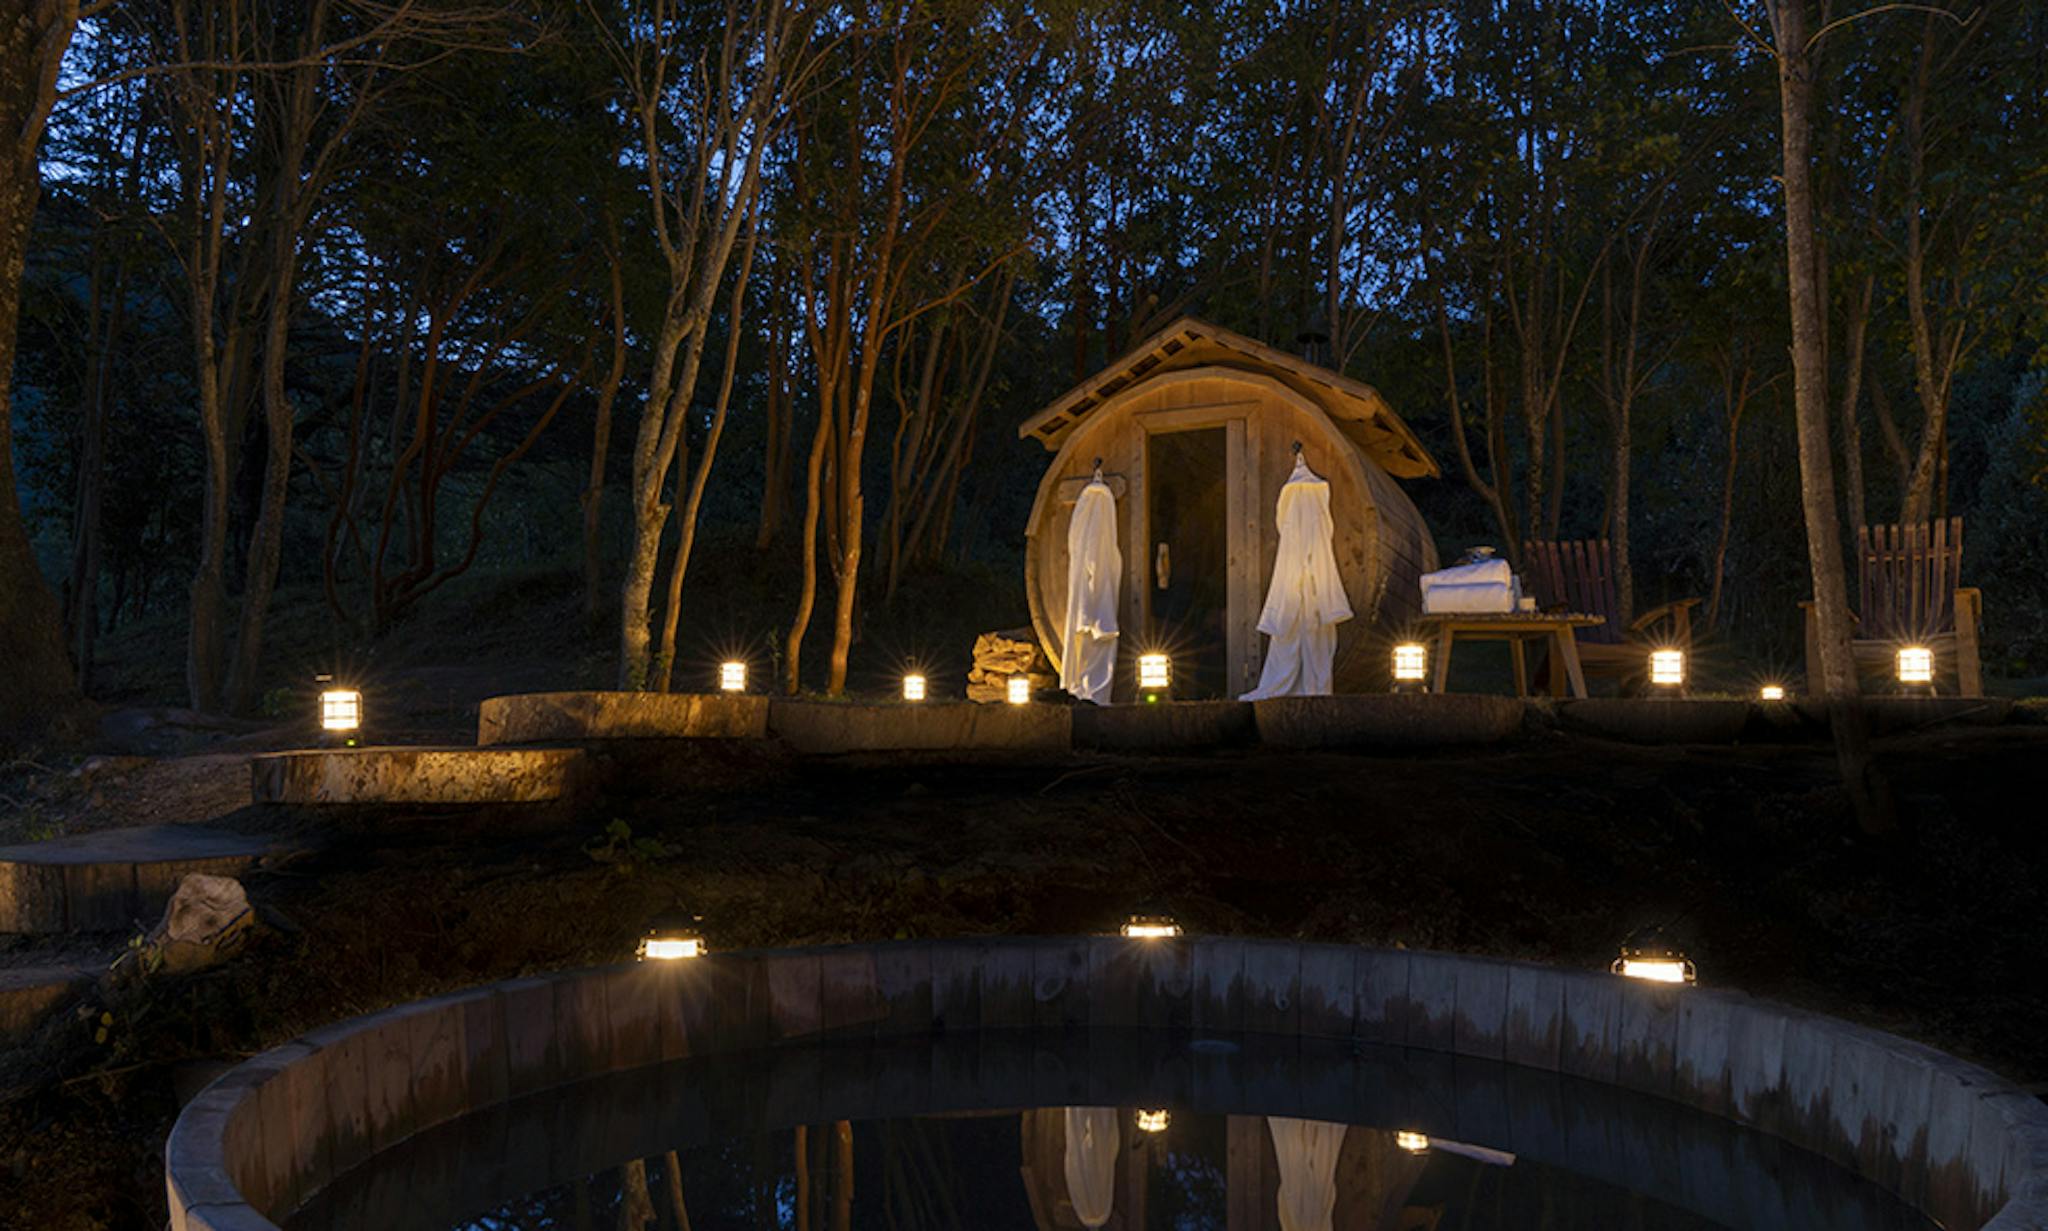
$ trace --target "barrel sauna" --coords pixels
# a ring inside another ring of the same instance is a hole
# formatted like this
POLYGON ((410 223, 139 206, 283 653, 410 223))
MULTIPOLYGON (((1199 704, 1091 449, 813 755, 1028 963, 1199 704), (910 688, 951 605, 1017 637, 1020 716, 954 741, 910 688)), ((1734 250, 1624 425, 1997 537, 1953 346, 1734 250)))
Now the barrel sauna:
POLYGON ((1158 648, 1174 655, 1176 696, 1235 696, 1257 684, 1265 640, 1256 627, 1278 549, 1275 502, 1294 465, 1296 442, 1309 467, 1330 483, 1336 561, 1355 615, 1339 627, 1334 683, 1339 692, 1381 691, 1387 686, 1387 645, 1420 610, 1419 578, 1439 561, 1427 526, 1396 480, 1439 475, 1435 460, 1371 387, 1208 323, 1181 318, 1031 418, 1019 431, 1056 454, 1038 487, 1027 528, 1026 585, 1034 631, 1057 666, 1068 585, 1068 528, 1075 502, 1098 466, 1118 501, 1118 537, 1124 560, 1115 700, 1135 700, 1135 657, 1158 648))

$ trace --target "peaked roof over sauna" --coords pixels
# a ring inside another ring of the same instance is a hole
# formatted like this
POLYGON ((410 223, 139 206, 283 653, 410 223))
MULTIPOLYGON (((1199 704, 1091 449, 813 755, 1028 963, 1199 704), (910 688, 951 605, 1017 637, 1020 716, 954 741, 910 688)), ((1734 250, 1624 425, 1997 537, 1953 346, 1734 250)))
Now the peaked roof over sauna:
POLYGON ((1374 388, 1244 336, 1185 315, 1153 335, 1062 396, 1019 428, 1019 436, 1039 439, 1048 451, 1057 451, 1075 428, 1117 393, 1151 376, 1194 367, 1224 367, 1257 372, 1273 377, 1320 406, 1342 432, 1388 473, 1401 477, 1439 477, 1439 464, 1374 388))

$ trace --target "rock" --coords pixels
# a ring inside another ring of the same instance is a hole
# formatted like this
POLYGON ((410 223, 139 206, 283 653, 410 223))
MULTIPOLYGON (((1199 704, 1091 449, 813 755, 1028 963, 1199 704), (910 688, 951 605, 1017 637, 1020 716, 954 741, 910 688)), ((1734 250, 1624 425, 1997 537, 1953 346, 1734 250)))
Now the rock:
POLYGON ((232 955, 242 944, 254 918, 244 889, 235 878, 194 873, 184 876, 167 906, 162 920, 150 935, 147 945, 157 953, 164 969, 175 973, 202 968, 232 955))

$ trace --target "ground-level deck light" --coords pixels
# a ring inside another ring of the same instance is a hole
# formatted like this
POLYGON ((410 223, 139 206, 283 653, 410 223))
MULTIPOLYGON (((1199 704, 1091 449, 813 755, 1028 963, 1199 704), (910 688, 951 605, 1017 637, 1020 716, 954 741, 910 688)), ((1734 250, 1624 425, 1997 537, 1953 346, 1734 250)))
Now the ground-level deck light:
POLYGON ((1896 655, 1896 673, 1899 684, 1904 688, 1913 691, 1923 691, 1932 694, 1934 685, 1934 658, 1932 650, 1926 646, 1911 645, 1898 648, 1896 655))
POLYGON ((721 663, 719 670, 719 687, 721 691, 731 693, 744 693, 747 688, 747 664, 743 661, 731 660, 721 663))
POLYGON ((1653 649, 1649 655, 1650 683, 1659 689, 1682 690, 1685 683, 1686 664, 1684 651, 1674 648, 1653 649))
POLYGON ((1424 692, 1427 666, 1427 647, 1420 642, 1404 642, 1394 646, 1392 654, 1392 676, 1396 692, 1424 692))
POLYGON ((1174 917, 1163 912, 1153 911, 1142 911, 1132 914, 1123 924, 1120 929, 1122 937, 1136 939, 1160 939, 1180 937, 1184 930, 1174 917))
POLYGON ((1135 1121, 1137 1129, 1142 1132, 1156 1134, 1165 1132, 1170 1124, 1170 1112, 1164 1109, 1140 1109, 1136 1111, 1135 1121))
POLYGON ((677 914, 658 918, 639 941, 636 956, 641 961, 662 961, 698 958, 706 952, 706 945, 699 929, 699 920, 693 916, 677 914))
POLYGON ((1012 705, 1025 705, 1031 701, 1031 688, 1027 675, 1011 675, 1006 682, 1006 701, 1012 705))
POLYGON ((1421 1154, 1429 1151, 1431 1143, 1427 1135, 1417 1131, 1402 1130, 1395 1133, 1395 1143, 1397 1147, 1412 1154, 1421 1154))
POLYGON ((1760 700, 1767 702, 1780 702, 1786 699, 1786 690, 1782 685, 1774 684, 1766 684, 1760 687, 1759 696, 1760 700))
POLYGON ((925 675, 914 673, 904 675, 902 682, 902 698, 907 702, 921 702, 926 699, 927 689, 927 681, 925 675))
POLYGON ((1166 653, 1155 652, 1140 654, 1138 661, 1139 689, 1144 699, 1149 702, 1155 701, 1169 692, 1171 683, 1171 659, 1166 653))
POLYGON ((1619 955, 1611 965, 1612 972, 1627 978, 1678 985, 1690 985, 1696 982, 1696 967, 1681 949, 1665 940, 1657 929, 1651 928, 1638 933, 1622 944, 1619 955))
POLYGON ((319 696, 319 718, 323 735, 353 743, 362 725, 363 712, 362 695, 358 689, 335 686, 332 675, 320 675, 315 681, 323 686, 319 696))

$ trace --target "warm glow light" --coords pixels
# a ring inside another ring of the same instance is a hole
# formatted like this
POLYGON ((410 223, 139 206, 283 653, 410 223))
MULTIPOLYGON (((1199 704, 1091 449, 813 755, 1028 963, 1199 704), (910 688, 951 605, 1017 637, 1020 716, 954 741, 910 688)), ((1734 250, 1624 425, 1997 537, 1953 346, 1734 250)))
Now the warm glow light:
POLYGON ((1786 695, 1784 687, 1776 684, 1768 684, 1762 686, 1760 690, 1760 699, 1764 701, 1783 701, 1786 695))
POLYGON ((1171 669, 1169 656, 1163 653, 1146 653, 1139 656, 1138 664, 1140 689, 1146 691, 1164 691, 1170 687, 1171 669))
POLYGON ((1163 1109, 1146 1110, 1141 1109, 1136 1112, 1136 1126, 1140 1131, 1150 1133, 1163 1133, 1170 1125, 1170 1113, 1163 1109))
POLYGON ((694 937, 672 937, 664 938, 646 937, 641 942, 638 956, 644 960, 671 960, 700 957, 704 951, 702 939, 694 937))
POLYGON ((360 691, 349 689, 329 689, 321 692, 319 698, 320 723, 323 730, 338 732, 352 732, 360 728, 362 717, 362 700, 360 691))
POLYGON ((1132 916, 1122 925, 1121 934, 1127 938, 1148 939, 1177 937, 1182 935, 1182 929, 1176 920, 1169 916, 1156 914, 1137 914, 1132 916))
POLYGON ((1670 958, 1621 958, 1618 972, 1625 977, 1674 984, 1692 982, 1690 963, 1682 959, 1670 958))
POLYGON ((1418 683, 1424 680, 1426 671, 1427 651, 1423 644, 1410 642, 1396 645, 1393 650, 1393 679, 1401 683, 1418 683))
POLYGON ((1395 1144, 1402 1150, 1417 1154, 1427 1152, 1430 1147, 1430 1138, 1423 1133, 1403 1130, 1395 1132, 1395 1144))
POLYGON ((1006 683, 1006 699, 1010 705, 1025 705, 1031 700, 1031 690, 1028 678, 1022 675, 1009 676, 1006 683))
POLYGON ((1907 646, 1897 650, 1897 677, 1901 684, 1932 684, 1934 669, 1933 654, 1930 648, 1919 646, 1907 646))
POLYGON ((1653 685, 1676 687, 1683 685, 1685 677, 1685 656, 1683 651, 1675 649, 1657 649, 1650 653, 1650 680, 1653 685))
POLYGON ((904 676, 902 686, 902 696, 905 701, 914 702, 920 702, 926 699, 926 677, 920 674, 909 674, 904 676))
POLYGON ((747 685, 747 664, 742 661, 728 661, 721 664, 719 672, 719 686, 722 691, 731 692, 745 692, 747 685))

